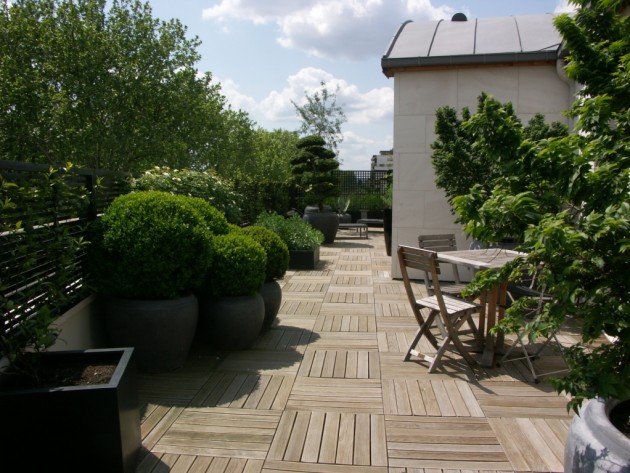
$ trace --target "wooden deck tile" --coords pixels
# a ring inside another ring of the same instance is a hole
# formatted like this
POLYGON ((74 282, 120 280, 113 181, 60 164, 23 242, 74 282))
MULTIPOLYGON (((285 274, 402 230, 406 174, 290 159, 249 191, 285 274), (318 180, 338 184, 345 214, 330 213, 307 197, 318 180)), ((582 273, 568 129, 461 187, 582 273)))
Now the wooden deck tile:
POLYGON ((263 332, 258 338, 252 348, 256 350, 294 351, 301 351, 305 350, 312 336, 312 331, 304 329, 289 327, 285 328, 275 327, 270 330, 263 332))
POLYGON ((374 303, 354 303, 350 304, 341 302, 335 303, 329 302, 331 303, 323 303, 320 310, 320 315, 370 315, 375 316, 374 303))
POLYGON ((195 399, 191 402, 191 406, 200 407, 223 407, 257 409, 284 409, 294 380, 294 376, 271 375, 261 375, 248 373, 226 372, 218 372, 211 377, 195 399))
MULTIPOLYGON (((373 466, 382 467, 387 466, 384 417, 380 415, 365 413, 356 413, 316 411, 294 411, 288 410, 283 413, 278 430, 270 449, 265 468, 272 466, 267 462, 272 461, 313 463, 325 464, 328 468, 332 465, 351 465, 369 467, 373 466)), ((330 468, 323 471, 356 471, 330 468)), ((291 471, 320 471, 295 469, 291 471)))
POLYGON ((303 356, 296 351, 275 351, 253 350, 246 350, 229 353, 219 368, 219 371, 255 372, 259 374, 282 375, 287 375, 296 374, 303 356))
POLYGON ((512 468, 502 447, 486 419, 478 418, 444 418, 400 416, 386 415, 385 420, 389 461, 389 467, 435 468, 452 469, 484 469, 491 470, 512 468))
POLYGON ((368 379, 311 378, 306 377, 297 377, 287 403, 287 409, 319 411, 328 411, 383 414, 383 405, 381 385, 380 380, 368 379))
POLYGON ((531 384, 515 382, 511 383, 495 383, 482 381, 479 386, 471 385, 472 389, 486 417, 503 417, 554 418, 569 419, 573 416, 573 412, 567 412, 566 407, 567 399, 555 392, 551 386, 544 384, 531 384))
POLYGON ((322 303, 322 298, 309 300, 301 297, 294 299, 283 295, 283 301, 279 310, 279 315, 294 315, 301 316, 318 315, 320 311, 322 303))
POLYGON ((309 350, 305 355, 297 375, 299 376, 321 378, 369 379, 380 379, 380 372, 379 353, 372 351, 321 350, 309 350))
POLYGON ((373 282, 371 276, 359 276, 351 275, 343 274, 345 275, 335 274, 331 280, 331 284, 337 286, 345 286, 349 287, 364 286, 372 286, 373 282))
POLYGON ((314 334, 307 350, 315 349, 364 350, 372 350, 376 351, 378 349, 376 333, 350 332, 318 332, 320 333, 314 334))
POLYGON ((374 317, 368 316, 342 315, 336 316, 319 316, 313 328, 313 330, 317 332, 363 332, 376 333, 376 321, 374 317))
POLYGON ((266 411, 243 409, 215 408, 187 408, 173 424, 166 434, 162 436, 151 451, 166 453, 174 453, 203 456, 214 456, 264 460, 266 456, 280 418, 279 411, 266 411))

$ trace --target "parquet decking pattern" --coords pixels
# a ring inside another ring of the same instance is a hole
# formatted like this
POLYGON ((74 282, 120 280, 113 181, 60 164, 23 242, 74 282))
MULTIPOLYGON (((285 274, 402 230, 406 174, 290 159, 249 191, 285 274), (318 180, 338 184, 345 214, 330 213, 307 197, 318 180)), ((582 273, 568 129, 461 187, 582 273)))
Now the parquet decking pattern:
MULTIPOLYGON (((282 282, 284 300, 274 327, 262 333, 251 350, 218 354, 199 339, 184 369, 172 373, 140 375, 143 450, 137 471, 145 473, 171 472, 272 473, 288 472, 363 473, 431 473, 562 472, 563 448, 571 417, 566 408, 566 398, 558 395, 548 383, 532 384, 525 366, 517 362, 473 373, 457 353, 446 353, 442 369, 429 376, 426 364, 419 361, 401 361, 417 327, 400 281, 392 280, 381 229, 370 229, 369 239, 357 239, 352 230, 341 231, 335 243, 320 249, 320 266, 314 271, 289 271, 282 282)), ((547 370, 561 365, 562 358, 549 354, 538 361, 547 370)), ((567 330, 560 338, 569 344, 577 334, 567 330)))

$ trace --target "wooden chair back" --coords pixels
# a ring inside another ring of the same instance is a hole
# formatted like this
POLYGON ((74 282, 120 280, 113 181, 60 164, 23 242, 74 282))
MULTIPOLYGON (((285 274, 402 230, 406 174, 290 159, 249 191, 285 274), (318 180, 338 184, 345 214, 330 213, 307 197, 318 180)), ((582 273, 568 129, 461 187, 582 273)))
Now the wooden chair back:
MULTIPOLYGON (((456 251, 457 249, 456 239, 454 234, 427 234, 418 236, 418 246, 422 249, 428 249, 436 252, 451 251, 456 251)), ((457 265, 452 264, 453 279, 456 284, 461 284, 457 265)))
POLYGON ((428 295, 434 295, 439 305, 440 311, 446 312, 442 293, 440 287, 439 275, 440 273, 439 265, 436 258, 436 252, 429 250, 402 245, 398 246, 398 255, 401 272, 406 292, 412 306, 416 305, 416 299, 414 295, 409 276, 408 269, 413 269, 421 271, 424 275, 424 283, 428 295))

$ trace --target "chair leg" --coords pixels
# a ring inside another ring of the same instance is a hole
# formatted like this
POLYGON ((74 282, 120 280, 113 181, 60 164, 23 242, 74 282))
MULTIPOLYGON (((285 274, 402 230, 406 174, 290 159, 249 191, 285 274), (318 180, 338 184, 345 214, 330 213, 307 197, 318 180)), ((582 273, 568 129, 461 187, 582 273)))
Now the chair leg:
POLYGON ((436 339, 429 331, 432 324, 434 320, 436 315, 436 311, 431 311, 431 312, 426 319, 419 328, 416 333, 413 339, 408 348, 403 361, 408 361, 412 355, 419 357, 424 355, 417 351, 415 348, 422 337, 424 335, 437 350, 438 344, 436 339))
POLYGON ((457 332, 463 323, 468 320, 468 316, 463 316, 457 320, 454 324, 450 324, 452 328, 451 334, 445 337, 435 356, 432 360, 428 372, 433 374, 439 365, 444 352, 448 349, 450 344, 453 344, 457 350, 459 354, 461 354, 472 370, 477 364, 476 360, 470 355, 459 338, 457 332))

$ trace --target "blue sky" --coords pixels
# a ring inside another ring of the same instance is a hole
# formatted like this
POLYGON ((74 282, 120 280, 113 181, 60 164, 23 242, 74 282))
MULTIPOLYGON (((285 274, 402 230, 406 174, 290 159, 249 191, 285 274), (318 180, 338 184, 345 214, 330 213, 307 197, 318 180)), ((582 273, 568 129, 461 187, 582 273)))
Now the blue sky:
POLYGON ((312 94, 324 80, 330 91, 337 91, 337 103, 343 106, 348 119, 342 128, 344 138, 339 154, 342 169, 355 170, 369 169, 371 155, 393 148, 393 79, 387 79, 381 72, 380 61, 398 27, 407 20, 419 21, 449 19, 455 12, 464 12, 469 19, 487 17, 549 13, 567 11, 567 0, 469 0, 465 1, 409 0, 149 0, 154 16, 166 20, 177 17, 188 29, 188 37, 197 36, 203 42, 198 51, 203 55, 197 69, 202 72, 210 71, 233 108, 245 110, 259 126, 270 130, 278 128, 293 130, 298 129, 299 121, 291 101, 302 103, 305 92, 312 94))

